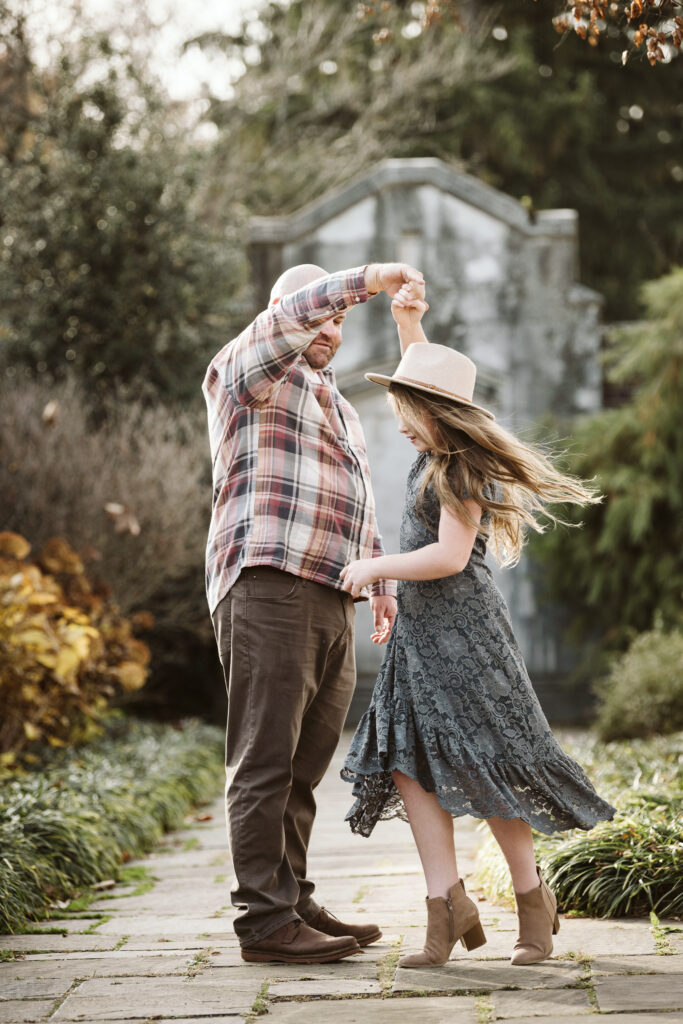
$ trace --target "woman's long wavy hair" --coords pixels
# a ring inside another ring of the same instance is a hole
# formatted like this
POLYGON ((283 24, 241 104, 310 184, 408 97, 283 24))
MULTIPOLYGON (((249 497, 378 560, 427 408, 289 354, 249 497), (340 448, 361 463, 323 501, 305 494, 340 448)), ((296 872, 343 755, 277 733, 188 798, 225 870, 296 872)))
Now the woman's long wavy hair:
POLYGON ((547 455, 537 448, 525 444, 478 409, 392 383, 389 392, 389 403, 415 436, 429 446, 431 458, 423 481, 420 500, 430 485, 440 502, 485 537, 496 560, 503 566, 515 565, 519 560, 528 528, 543 533, 546 526, 537 519, 538 514, 555 523, 563 523, 546 507, 552 503, 592 504, 602 500, 601 496, 587 484, 558 470, 547 455), (486 523, 476 524, 463 501, 464 494, 469 495, 490 517, 486 523))

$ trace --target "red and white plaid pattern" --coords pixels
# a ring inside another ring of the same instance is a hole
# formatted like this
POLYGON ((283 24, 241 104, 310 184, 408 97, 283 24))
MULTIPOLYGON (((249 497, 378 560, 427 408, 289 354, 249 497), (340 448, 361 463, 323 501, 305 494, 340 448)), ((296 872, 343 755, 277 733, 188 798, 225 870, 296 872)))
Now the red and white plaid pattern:
MULTIPOLYGON (((363 268, 327 276, 268 307, 237 338, 227 344, 211 362, 202 386, 207 404, 213 471, 213 509, 207 547, 206 578, 209 605, 212 613, 247 565, 267 565, 340 589, 339 571, 350 561, 384 553, 376 525, 364 435, 356 412, 337 390, 333 369, 312 370, 302 354, 329 318, 368 299, 363 268)), ((373 594, 395 594, 395 582, 385 580, 373 586, 373 594)))

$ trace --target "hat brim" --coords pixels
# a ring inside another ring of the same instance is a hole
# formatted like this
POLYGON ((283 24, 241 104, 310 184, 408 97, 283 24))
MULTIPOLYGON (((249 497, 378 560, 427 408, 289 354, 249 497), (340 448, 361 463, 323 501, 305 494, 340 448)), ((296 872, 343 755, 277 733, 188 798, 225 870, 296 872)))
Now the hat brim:
POLYGON ((363 376, 370 382, 375 383, 387 388, 392 384, 399 384, 402 386, 423 392, 432 396, 445 398, 465 408, 470 408, 475 409, 483 413, 491 419, 495 419, 494 414, 488 410, 459 396, 456 396, 446 391, 425 385, 421 385, 412 381, 408 381, 399 377, 395 377, 372 373, 367 373, 363 376))

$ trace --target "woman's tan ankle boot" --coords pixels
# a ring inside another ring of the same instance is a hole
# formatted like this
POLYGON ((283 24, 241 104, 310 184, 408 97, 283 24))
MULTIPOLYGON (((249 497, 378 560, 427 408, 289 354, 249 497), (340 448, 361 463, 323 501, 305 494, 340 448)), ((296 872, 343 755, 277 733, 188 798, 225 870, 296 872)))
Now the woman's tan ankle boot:
POLYGON ((519 933, 511 959, 512 965, 526 965, 543 961, 551 955, 553 948, 552 935, 557 934, 560 925, 557 909, 556 898, 543 879, 539 868, 537 867, 539 886, 527 893, 515 894, 519 924, 519 933))
POLYGON ((426 898, 428 918, 427 933, 424 948, 422 952, 405 956, 399 960, 399 967, 412 968, 441 966, 447 962, 452 948, 458 940, 462 940, 464 946, 470 951, 484 944, 486 940, 476 905, 465 894, 464 884, 461 880, 449 889, 448 897, 426 898))

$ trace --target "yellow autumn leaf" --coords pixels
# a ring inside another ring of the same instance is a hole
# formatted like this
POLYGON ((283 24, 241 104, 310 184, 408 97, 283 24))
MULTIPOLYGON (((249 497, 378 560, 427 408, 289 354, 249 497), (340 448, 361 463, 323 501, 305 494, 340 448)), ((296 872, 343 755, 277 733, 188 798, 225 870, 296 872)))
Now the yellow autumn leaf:
POLYGON ((58 598, 56 595, 45 592, 38 593, 33 593, 28 597, 27 602, 30 606, 40 606, 58 603, 58 598))
POLYGON ((40 697, 40 691, 35 685, 28 683, 24 683, 21 688, 22 698, 28 702, 37 702, 40 697))
POLYGON ((35 660, 41 665, 46 668, 53 670, 55 669, 57 661, 56 655, 53 653, 40 653, 35 655, 35 660))
POLYGON ((58 537, 47 540, 41 550, 38 560, 42 567, 49 573, 58 574, 63 573, 77 575, 84 573, 84 567, 80 557, 70 546, 64 538, 58 537))
POLYGON ((67 744, 61 739, 59 737, 50 735, 52 736, 48 736, 48 743, 53 747, 59 747, 61 748, 66 747, 67 744))
POLYGON ((81 660, 77 652, 71 647, 64 647, 58 652, 55 669, 55 676, 62 681, 66 681, 72 679, 80 666, 81 660))
POLYGON ((120 664, 115 671, 116 675, 124 690, 129 691, 137 690, 143 686, 146 680, 147 672, 142 666, 135 662, 128 661, 120 664))
POLYGON ((8 531, 4 531, 0 533, 0 554, 18 559, 24 559, 29 553, 32 547, 27 540, 19 534, 8 531))
POLYGON ((24 721, 23 726, 26 737, 31 741, 39 739, 41 735, 41 731, 32 723, 28 721, 24 721))
POLYGON ((14 638, 15 644, 30 647, 34 647, 41 651, 49 650, 52 646, 51 638, 42 630, 35 628, 30 628, 17 633, 14 638))
POLYGON ((134 639, 129 639, 126 646, 129 659, 134 660, 138 663, 144 666, 148 665, 151 659, 151 653, 149 647, 141 641, 134 639))
POLYGON ((90 654, 91 640, 83 631, 81 627, 71 627, 66 630, 67 641, 70 647, 76 654, 81 662, 86 660, 90 654))

